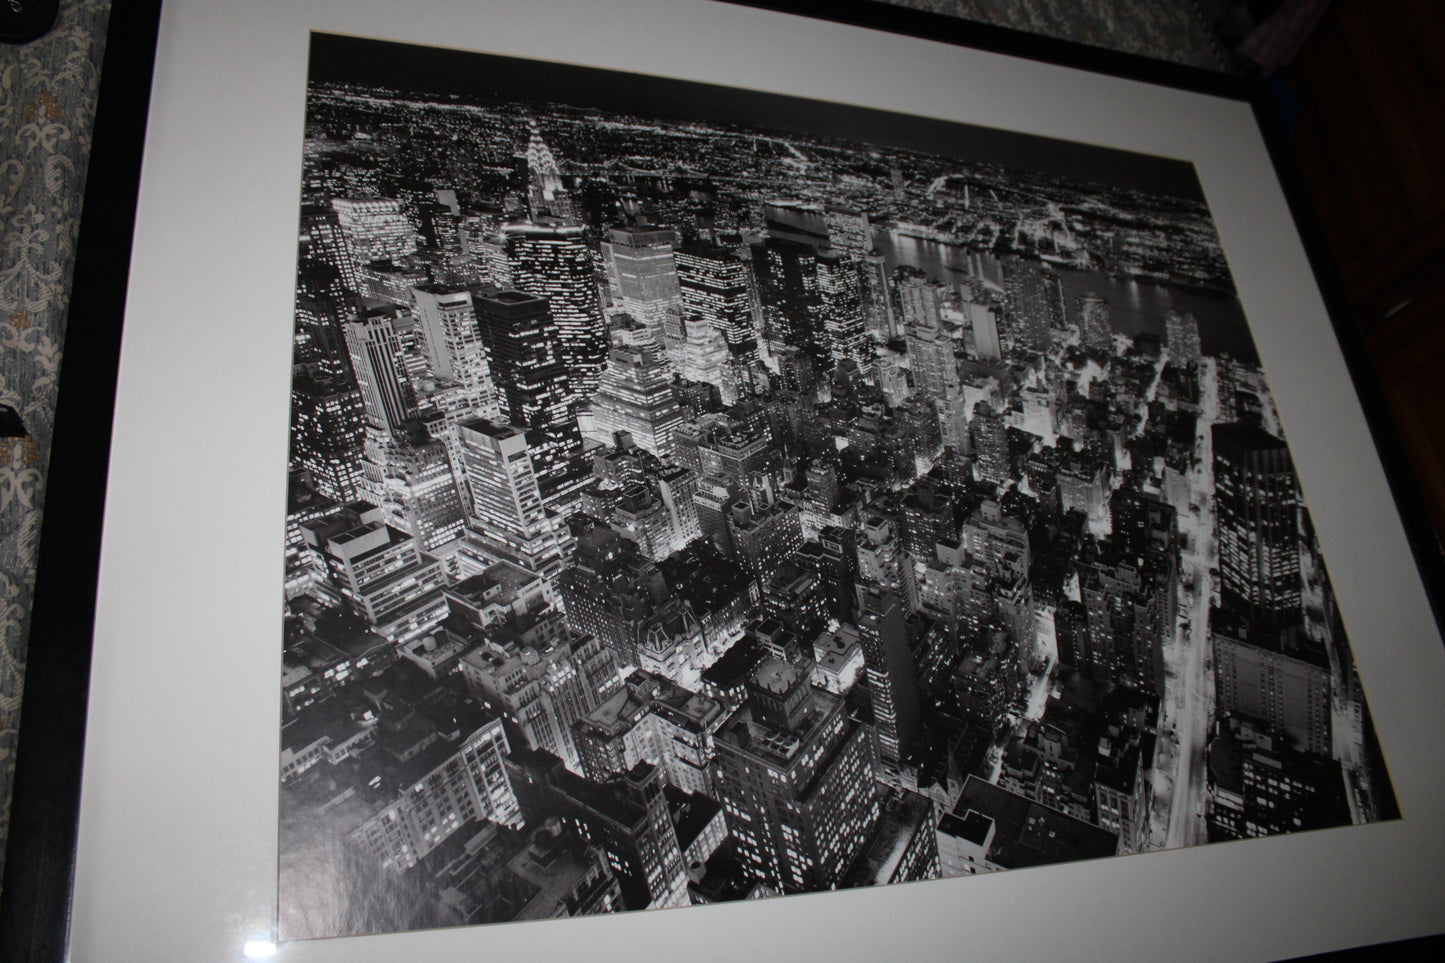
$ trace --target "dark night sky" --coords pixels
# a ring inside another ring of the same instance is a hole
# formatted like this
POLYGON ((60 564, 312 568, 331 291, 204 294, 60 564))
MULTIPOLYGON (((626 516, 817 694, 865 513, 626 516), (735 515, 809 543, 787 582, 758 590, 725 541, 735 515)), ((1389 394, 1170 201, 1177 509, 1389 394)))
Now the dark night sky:
POLYGON ((1202 201, 1203 195, 1191 163, 983 127, 742 89, 675 80, 646 75, 313 32, 309 74, 314 81, 369 84, 423 92, 461 95, 473 100, 499 103, 533 99, 626 113, 648 118, 720 122, 911 149, 938 155, 1045 173, 1089 182, 1202 201))

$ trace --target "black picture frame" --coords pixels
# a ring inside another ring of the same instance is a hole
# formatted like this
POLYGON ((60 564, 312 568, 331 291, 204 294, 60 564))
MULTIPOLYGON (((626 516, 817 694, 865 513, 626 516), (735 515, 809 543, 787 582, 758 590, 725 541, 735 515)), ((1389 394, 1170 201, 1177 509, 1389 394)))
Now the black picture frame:
POLYGON ((76 850, 93 625, 113 409, 137 197, 160 15, 160 0, 114 4, 109 18, 66 328, 27 655, 0 910, 0 960, 57 961, 65 958, 76 850))
MULTIPOLYGON (((130 251, 160 13, 160 0, 145 0, 113 7, 92 151, 67 335, 36 591, 0 922, 0 959, 60 960, 66 957, 75 866, 87 697, 92 684, 90 661, 110 433, 130 251)), ((1233 99, 1251 105, 1291 209, 1392 492, 1438 627, 1445 624, 1445 567, 1359 331, 1353 321, 1272 104, 1262 85, 1230 76, 867 0, 830 3, 819 0, 718 0, 733 5, 820 19, 1074 68, 1139 82, 1233 99)))

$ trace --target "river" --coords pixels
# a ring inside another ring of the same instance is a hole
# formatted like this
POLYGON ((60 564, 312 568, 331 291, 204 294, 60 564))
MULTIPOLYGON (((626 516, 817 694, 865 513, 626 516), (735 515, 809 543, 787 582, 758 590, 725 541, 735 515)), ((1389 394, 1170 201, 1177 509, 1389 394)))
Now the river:
MULTIPOLYGON (((1208 355, 1228 354, 1237 360, 1256 363, 1258 355, 1242 308, 1237 298, 1211 295, 1185 289, 1127 279, 1112 279, 1106 276, 1059 267, 1054 271, 1060 278, 1069 322, 1076 323, 1076 304, 1078 296, 1093 293, 1108 301, 1111 325, 1116 332, 1131 335, 1146 332, 1165 338, 1165 315, 1170 309, 1193 314, 1199 326, 1202 351, 1208 355)), ((874 232, 874 243, 892 270, 901 264, 910 265, 943 282, 951 283, 971 273, 970 262, 980 258, 962 246, 879 230, 874 232)), ((997 278, 997 260, 984 254, 985 274, 997 278)))

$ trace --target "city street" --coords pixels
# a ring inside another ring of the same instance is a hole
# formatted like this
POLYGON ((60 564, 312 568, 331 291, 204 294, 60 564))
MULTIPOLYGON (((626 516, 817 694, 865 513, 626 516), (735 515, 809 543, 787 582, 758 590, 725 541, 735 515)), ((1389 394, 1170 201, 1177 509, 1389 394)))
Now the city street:
POLYGON ((1156 805, 1152 842, 1172 848, 1205 842, 1205 753, 1214 703, 1214 685, 1208 621, 1214 586, 1211 571, 1218 562, 1212 492, 1213 457, 1211 427, 1218 417, 1217 368, 1208 358, 1201 364, 1202 413, 1196 443, 1197 462, 1189 480, 1190 505, 1178 506, 1180 532, 1185 541, 1180 568, 1179 626, 1165 650, 1166 688, 1159 724, 1161 753, 1156 757, 1155 795, 1156 805))
POLYGON ((1054 684, 1058 658, 1055 635, 1053 606, 1042 606, 1036 615, 1035 644, 1029 659, 1044 661, 1044 670, 1040 673, 1029 673, 1027 677, 1029 688, 1027 704, 1024 714, 1024 720, 1037 721, 1042 719, 1054 684))

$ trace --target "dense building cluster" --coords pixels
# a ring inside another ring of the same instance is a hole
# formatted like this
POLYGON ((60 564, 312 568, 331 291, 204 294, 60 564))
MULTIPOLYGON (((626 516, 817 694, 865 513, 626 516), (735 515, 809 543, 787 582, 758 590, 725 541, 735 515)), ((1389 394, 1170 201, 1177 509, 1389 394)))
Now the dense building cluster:
MULTIPOLYGON (((282 777, 282 915, 289 937, 666 907, 963 874, 1375 819, 1390 805, 1343 634, 1260 369, 1214 348, 1191 312, 1168 310, 1122 324, 1104 291, 1164 275, 1203 285, 1220 253, 1191 227, 1167 242, 1061 215, 1055 201, 954 179, 911 180, 905 167, 841 145, 538 105, 464 105, 371 88, 313 86, 300 229, 286 556, 282 777)), ((1140 223, 1168 223, 1170 204, 1141 207, 1140 223)))

